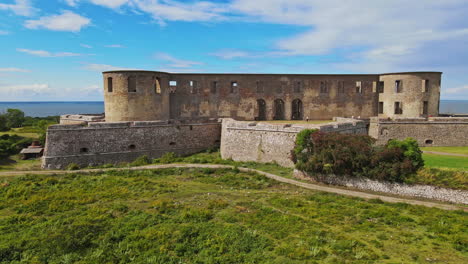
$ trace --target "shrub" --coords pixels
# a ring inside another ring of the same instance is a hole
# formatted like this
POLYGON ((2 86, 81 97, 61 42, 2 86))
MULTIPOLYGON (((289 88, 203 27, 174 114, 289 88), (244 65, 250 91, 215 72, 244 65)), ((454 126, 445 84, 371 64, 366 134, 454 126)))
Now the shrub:
POLYGON ((67 170, 79 170, 80 168, 81 167, 77 164, 75 163, 71 163, 67 166, 67 170))
POLYGON ((136 160, 130 163, 130 166, 140 166, 147 165, 152 163, 151 159, 146 155, 145 155, 138 157, 136 160))
POLYGON ((421 153, 417 143, 414 139, 409 138, 402 141, 392 140, 386 145, 382 147, 378 147, 374 146, 375 140, 367 135, 360 135, 329 133, 325 133, 312 130, 303 130, 298 135, 296 139, 296 145, 292 154, 292 159, 295 163, 297 169, 308 172, 312 174, 334 174, 338 176, 366 177, 373 179, 402 182, 406 178, 415 173, 423 164, 421 153))
POLYGON ((159 162, 162 163, 166 164, 167 163, 173 163, 179 161, 179 159, 176 154, 172 152, 167 152, 169 153, 165 153, 160 159, 159 157, 159 162))

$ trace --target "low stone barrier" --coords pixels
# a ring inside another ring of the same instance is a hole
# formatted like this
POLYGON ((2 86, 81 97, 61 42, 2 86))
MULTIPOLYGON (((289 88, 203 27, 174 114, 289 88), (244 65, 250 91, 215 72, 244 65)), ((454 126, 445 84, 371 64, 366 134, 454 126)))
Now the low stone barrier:
POLYGON ((447 202, 462 204, 468 204, 468 191, 445 188, 427 185, 411 185, 399 183, 384 182, 363 178, 338 177, 334 175, 328 175, 312 176, 304 172, 298 170, 294 170, 294 177, 305 180, 312 180, 328 184, 349 187, 355 188, 361 190, 373 191, 377 192, 393 194, 397 195, 423 198, 447 202))

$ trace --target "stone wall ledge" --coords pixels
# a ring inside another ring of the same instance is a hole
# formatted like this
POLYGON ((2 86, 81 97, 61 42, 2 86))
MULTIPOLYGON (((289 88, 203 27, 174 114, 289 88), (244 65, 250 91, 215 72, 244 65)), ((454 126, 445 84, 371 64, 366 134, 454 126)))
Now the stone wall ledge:
POLYGON ((445 188, 428 185, 412 185, 401 183, 382 182, 364 178, 338 177, 335 175, 324 175, 312 176, 304 172, 295 169, 293 174, 295 178, 311 181, 316 181, 328 184, 355 188, 361 190, 378 192, 391 194, 436 200, 446 202, 461 204, 468 204, 468 191, 462 190, 445 188))

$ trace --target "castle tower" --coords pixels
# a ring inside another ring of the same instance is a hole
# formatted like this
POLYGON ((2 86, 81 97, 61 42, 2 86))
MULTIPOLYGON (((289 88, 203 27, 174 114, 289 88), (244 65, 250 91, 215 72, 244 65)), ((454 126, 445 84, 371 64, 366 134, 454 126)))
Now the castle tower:
POLYGON ((378 116, 384 118, 412 118, 432 116, 437 116, 439 113, 439 106, 441 79, 442 72, 409 72, 407 73, 399 73, 381 74, 376 88, 379 94, 378 109, 378 116))
POLYGON ((169 74, 164 72, 142 71, 109 71, 103 73, 104 85, 105 111, 106 122, 133 121, 141 121, 164 120, 169 119, 169 74))

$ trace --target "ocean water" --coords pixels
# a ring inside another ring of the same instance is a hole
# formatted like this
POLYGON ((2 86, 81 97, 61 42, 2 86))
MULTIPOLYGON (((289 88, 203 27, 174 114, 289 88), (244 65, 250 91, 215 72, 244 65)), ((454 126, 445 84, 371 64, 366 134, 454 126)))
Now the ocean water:
MULTIPOLYGON (((38 117, 53 116, 67 114, 97 114, 104 113, 104 102, 95 101, 91 102, 0 102, 0 112, 6 111, 6 109, 11 108, 21 109, 28 116, 38 117)), ((468 100, 441 100, 440 107, 440 113, 457 114, 468 114, 468 100)))

